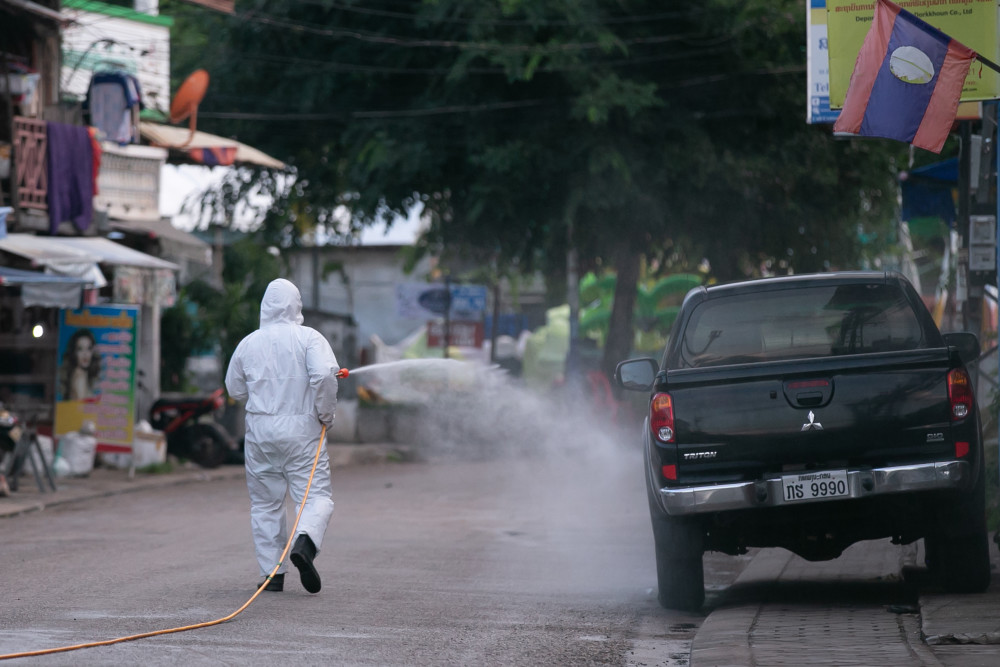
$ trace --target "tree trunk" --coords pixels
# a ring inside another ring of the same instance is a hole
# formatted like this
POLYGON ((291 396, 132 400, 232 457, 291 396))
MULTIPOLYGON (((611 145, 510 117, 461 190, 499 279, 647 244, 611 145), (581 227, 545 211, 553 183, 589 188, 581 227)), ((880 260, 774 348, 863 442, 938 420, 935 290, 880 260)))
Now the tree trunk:
POLYGON ((614 266, 617 275, 612 309, 602 362, 601 369, 610 380, 613 376, 617 363, 627 358, 631 354, 634 343, 634 310, 636 302, 641 253, 625 242, 615 251, 614 266))

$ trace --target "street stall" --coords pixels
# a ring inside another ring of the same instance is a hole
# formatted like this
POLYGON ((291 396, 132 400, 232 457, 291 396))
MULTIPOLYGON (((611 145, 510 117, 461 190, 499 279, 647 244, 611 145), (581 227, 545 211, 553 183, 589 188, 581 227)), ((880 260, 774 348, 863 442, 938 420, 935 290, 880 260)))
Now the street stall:
POLYGON ((82 304, 84 289, 89 283, 81 278, 61 276, 0 266, 0 402, 9 409, 20 414, 37 414, 38 418, 51 422, 54 399, 57 321, 59 309, 77 308, 82 304))
MULTIPOLYGON (((122 452, 132 450, 134 422, 145 418, 159 388, 159 331, 160 309, 174 304, 177 265, 99 237, 58 237, 10 234, 0 240, 4 264, 21 263, 22 268, 42 267, 49 273, 67 275, 95 289, 84 290, 83 298, 38 313, 45 321, 44 343, 12 339, 2 341, 9 346, 0 350, 15 359, 32 345, 38 346, 39 367, 33 377, 41 387, 30 397, 39 413, 39 428, 48 427, 56 438, 84 427, 84 422, 95 422, 99 452, 122 452), (90 344, 91 359, 100 354, 98 374, 84 371, 72 382, 66 361, 79 353, 77 347, 90 344), (90 390, 90 395, 70 392, 90 390)), ((11 312, 32 311, 12 302, 11 312)))

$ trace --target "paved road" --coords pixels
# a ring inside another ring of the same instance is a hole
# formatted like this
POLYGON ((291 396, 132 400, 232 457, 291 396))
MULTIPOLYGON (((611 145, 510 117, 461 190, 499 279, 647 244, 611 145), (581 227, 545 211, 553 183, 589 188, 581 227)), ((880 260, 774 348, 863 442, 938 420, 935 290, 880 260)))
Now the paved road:
MULTIPOLYGON (((327 545, 318 563, 325 587, 318 597, 305 594, 293 574, 285 592, 263 596, 233 622, 206 629, 9 663, 56 665, 156 664, 533 665, 537 664, 712 665, 940 665, 966 667, 1000 664, 999 581, 982 596, 951 596, 907 584, 900 575, 900 561, 919 560, 914 554, 882 542, 858 544, 836 561, 810 564, 780 549, 761 550, 740 558, 706 554, 707 601, 704 615, 664 611, 654 602, 655 570, 638 454, 609 449, 568 458, 504 459, 350 466, 335 470, 336 507, 327 545), (921 641, 926 634, 937 642, 929 648, 921 641)), ((233 612, 251 596, 256 577, 247 521, 248 501, 239 468, 176 486, 151 478, 131 483, 108 470, 80 482, 91 494, 66 482, 60 493, 68 502, 0 520, 0 584, 4 593, 0 627, 0 654, 63 646, 213 620, 233 612), (94 498, 102 487, 117 494, 133 484, 142 491, 94 498)))
MULTIPOLYGON (((585 664, 684 665, 701 616, 661 610, 654 599, 655 567, 638 454, 568 460, 496 460, 368 465, 335 472, 336 507, 326 546, 317 564, 325 585, 320 595, 308 596, 293 576, 283 593, 263 596, 234 621, 215 627, 40 658, 17 659, 9 664, 82 665, 131 664, 157 665, 274 664, 416 665, 465 664, 488 665, 585 664)), ((63 646, 217 619, 234 611, 252 594, 257 575, 250 543, 244 482, 235 479, 160 488, 55 507, 0 521, 0 584, 4 593, 0 632, 0 654, 63 646)), ((713 586, 720 591, 738 575, 741 561, 726 558, 713 586)))

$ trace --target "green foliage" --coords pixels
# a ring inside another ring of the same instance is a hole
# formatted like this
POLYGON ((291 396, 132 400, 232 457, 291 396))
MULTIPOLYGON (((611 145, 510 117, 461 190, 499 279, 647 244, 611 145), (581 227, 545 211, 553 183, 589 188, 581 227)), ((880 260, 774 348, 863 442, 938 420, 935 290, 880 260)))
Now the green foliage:
MULTIPOLYGON (((341 205, 352 211, 354 228, 403 212, 420 201, 433 222, 424 248, 493 256, 526 270, 538 265, 561 273, 569 220, 585 267, 612 261, 611 250, 622 243, 645 247, 671 240, 684 242, 709 258, 714 273, 724 279, 792 268, 800 272, 856 264, 861 252, 856 227, 870 233, 890 222, 895 199, 892 179, 901 144, 832 141, 828 128, 805 125, 804 13, 796 0, 669 2, 439 0, 407 3, 394 9, 276 0, 241 3, 235 17, 209 12, 175 0, 164 0, 161 9, 175 18, 173 56, 175 81, 197 67, 208 67, 214 79, 198 120, 204 129, 238 137, 294 164, 297 183, 268 215, 272 243, 289 243, 314 225, 332 228, 332 212, 341 205), (263 116, 253 120, 214 119, 212 112, 239 110, 263 116)), ((207 205, 219 221, 232 209, 221 197, 207 205)))
POLYGON ((169 460, 162 463, 155 463, 136 469, 137 473, 154 475, 157 474, 168 474, 174 472, 174 466, 169 460))
MULTIPOLYGON (((245 141, 289 162, 294 168, 294 188, 272 187, 281 197, 264 222, 271 243, 291 244, 314 227, 333 233, 336 210, 351 212, 349 236, 375 220, 389 220, 420 203, 431 224, 415 251, 493 264, 502 275, 544 269, 555 282, 564 282, 567 247, 577 249, 582 270, 622 269, 642 256, 687 270, 707 257, 712 277, 722 281, 771 273, 857 268, 890 245, 896 202, 895 173, 907 153, 905 145, 888 141, 834 141, 828 126, 806 125, 806 15, 799 0, 531 0, 430 0, 391 4, 246 0, 231 17, 174 0, 163 0, 160 10, 176 19, 172 55, 175 81, 197 67, 207 67, 214 78, 199 114, 199 127, 245 141), (219 117, 217 112, 245 112, 245 118, 219 117)), ((612 326, 613 337, 632 338, 626 329, 612 326)), ((229 219, 224 205, 214 207, 216 219, 229 219)))
MULTIPOLYGON (((658 279, 640 276, 633 315, 633 327, 635 331, 635 339, 631 349, 637 352, 659 353, 665 344, 670 329, 677 315, 681 301, 689 290, 703 283, 703 276, 687 273, 676 273, 658 279)), ((580 280, 580 304, 579 329, 582 334, 595 340, 602 347, 609 331, 617 276, 609 273, 598 277, 593 273, 588 273, 580 280)))
POLYGON ((160 366, 160 389, 164 391, 184 391, 188 389, 186 376, 184 372, 187 359, 193 355, 200 346, 199 341, 205 339, 196 333, 199 321, 192 312, 196 306, 189 301, 182 288, 175 305, 164 310, 161 315, 160 329, 161 343, 160 366))
POLYGON ((223 283, 221 288, 203 280, 193 281, 183 288, 176 306, 165 311, 161 323, 161 385, 164 390, 185 390, 186 380, 183 375, 184 363, 194 352, 218 351, 223 370, 227 367, 233 352, 240 341, 259 326, 259 306, 268 284, 280 276, 280 259, 270 253, 255 236, 246 236, 224 249, 223 283))

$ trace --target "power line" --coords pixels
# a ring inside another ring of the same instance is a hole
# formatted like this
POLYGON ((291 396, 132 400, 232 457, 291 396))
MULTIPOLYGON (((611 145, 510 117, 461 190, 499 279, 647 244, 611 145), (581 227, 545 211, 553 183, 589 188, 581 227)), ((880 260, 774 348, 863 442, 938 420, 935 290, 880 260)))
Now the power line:
MULTIPOLYGON (((552 105, 561 101, 557 98, 488 103, 473 105, 453 105, 423 109, 358 111, 334 113, 276 113, 199 111, 199 118, 216 119, 268 121, 321 121, 355 119, 379 119, 410 118, 467 113, 497 111, 552 105)), ((666 91, 721 82, 735 77, 756 76, 780 76, 803 73, 806 69, 804 64, 784 67, 760 69, 755 71, 709 75, 672 82, 667 86, 661 86, 662 91, 666 91)))
MULTIPOLYGON (((365 42, 409 48, 455 48, 465 50, 523 53, 553 53, 605 49, 607 45, 600 42, 587 42, 556 44, 519 44, 420 39, 390 36, 345 29, 320 27, 300 22, 247 12, 238 16, 241 20, 288 29, 297 32, 333 38, 347 38, 365 42)), ((696 34, 675 34, 615 40, 617 45, 624 46, 647 45, 689 40, 695 38, 696 34)))
MULTIPOLYGON (((219 54, 245 61, 268 63, 279 65, 314 66, 318 69, 349 73, 387 74, 410 75, 416 74, 435 75, 448 74, 452 68, 444 67, 419 68, 415 67, 395 67, 355 64, 278 55, 231 51, 227 50, 219 54)), ((696 59, 720 53, 725 50, 719 46, 700 50, 686 50, 682 52, 664 53, 656 55, 627 57, 568 65, 544 65, 537 68, 536 72, 551 73, 577 71, 591 69, 596 66, 613 67, 620 67, 674 60, 696 59)), ((462 71, 474 74, 504 75, 508 71, 501 67, 467 67, 462 71)), ((175 47, 172 52, 195 50, 200 53, 205 50, 201 47, 175 47)))
POLYGON ((322 0, 294 0, 299 4, 317 6, 357 14, 390 18, 397 18, 416 22, 421 21, 438 24, 477 25, 534 27, 586 25, 597 25, 643 23, 687 16, 703 10, 663 12, 654 14, 614 17, 604 17, 590 21, 573 22, 568 20, 548 19, 537 20, 529 19, 489 19, 491 20, 446 17, 429 17, 411 13, 372 9, 322 0))
POLYGON ((474 105, 454 105, 424 109, 402 110, 382 110, 329 113, 287 113, 275 114, 244 112, 209 112, 199 111, 199 118, 242 120, 291 120, 310 121, 343 120, 348 117, 356 119, 371 119, 412 117, 505 110, 538 106, 545 104, 546 100, 525 100, 519 101, 489 103, 474 105))

